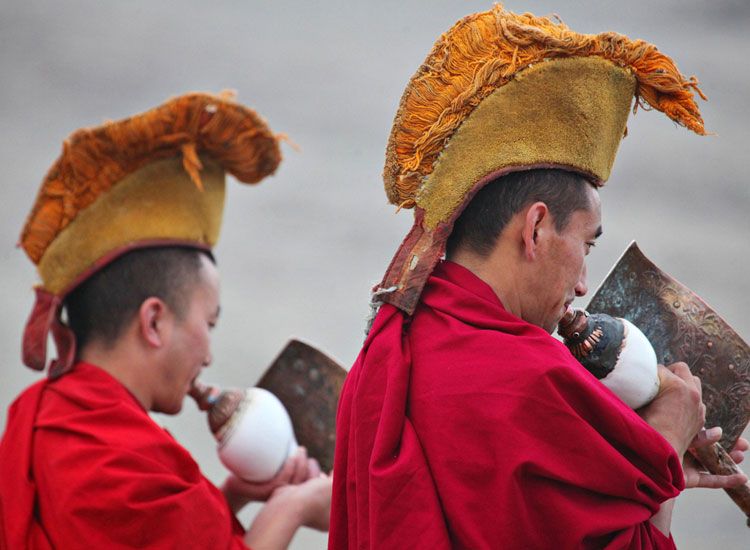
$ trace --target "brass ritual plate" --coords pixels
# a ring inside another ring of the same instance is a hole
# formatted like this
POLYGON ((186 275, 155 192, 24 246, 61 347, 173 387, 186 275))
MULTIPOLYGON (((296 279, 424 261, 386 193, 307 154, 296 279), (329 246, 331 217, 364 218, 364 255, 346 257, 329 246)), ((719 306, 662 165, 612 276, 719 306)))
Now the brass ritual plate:
POLYGON ((726 449, 732 448, 750 420, 750 348, 724 320, 691 290, 662 271, 648 259, 633 241, 596 292, 587 308, 590 313, 603 313, 628 319, 646 335, 654 347, 659 363, 668 364, 683 360, 702 381, 703 397, 707 409, 706 427, 719 426, 723 428, 722 446, 726 449))
POLYGON ((291 340, 273 362, 256 385, 270 391, 278 397, 289 413, 298 442, 307 448, 309 456, 318 460, 324 472, 331 472, 333 465, 335 438, 335 423, 338 400, 347 371, 335 361, 314 347, 297 340, 291 340))

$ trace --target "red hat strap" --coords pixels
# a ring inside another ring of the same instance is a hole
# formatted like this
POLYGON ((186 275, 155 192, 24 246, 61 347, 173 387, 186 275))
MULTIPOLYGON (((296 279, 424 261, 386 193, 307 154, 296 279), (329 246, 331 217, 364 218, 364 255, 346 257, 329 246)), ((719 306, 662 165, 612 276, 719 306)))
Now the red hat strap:
POLYGON ((431 273, 444 253, 446 242, 452 228, 452 221, 447 224, 441 222, 435 230, 426 230, 423 226, 424 211, 418 207, 415 212, 415 221, 409 233, 400 246, 389 267, 379 288, 386 289, 378 299, 383 302, 389 303, 410 315, 414 313, 423 289, 431 273))
POLYGON ((71 329, 63 324, 60 319, 60 313, 62 302, 60 297, 53 294, 37 286, 35 303, 24 330, 22 350, 22 359, 24 364, 30 368, 41 371, 45 369, 47 361, 47 341, 49 333, 51 332, 56 345, 58 357, 50 362, 49 378, 56 378, 68 371, 72 368, 75 357, 76 343, 74 334, 71 329))

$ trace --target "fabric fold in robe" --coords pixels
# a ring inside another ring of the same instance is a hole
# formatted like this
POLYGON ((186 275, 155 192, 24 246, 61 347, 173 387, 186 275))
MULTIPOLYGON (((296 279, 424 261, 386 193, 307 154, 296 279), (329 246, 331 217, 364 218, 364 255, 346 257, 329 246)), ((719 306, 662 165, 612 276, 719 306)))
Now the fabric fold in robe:
POLYGON ((221 493, 202 473, 190 454, 153 421, 132 395, 116 380, 96 366, 80 363, 71 372, 54 381, 43 380, 28 388, 10 407, 7 427, 0 448, 0 549, 43 548, 246 548, 242 541, 244 533, 221 493))
POLYGON ((648 522, 664 501, 677 495, 685 486, 680 460, 668 442, 589 373, 572 356, 564 345, 543 330, 508 313, 490 287, 460 265, 445 260, 434 270, 411 322, 402 312, 387 304, 381 307, 362 350, 346 380, 338 410, 332 521, 329 548, 506 548, 510 549, 589 548, 674 548, 674 542, 648 522))

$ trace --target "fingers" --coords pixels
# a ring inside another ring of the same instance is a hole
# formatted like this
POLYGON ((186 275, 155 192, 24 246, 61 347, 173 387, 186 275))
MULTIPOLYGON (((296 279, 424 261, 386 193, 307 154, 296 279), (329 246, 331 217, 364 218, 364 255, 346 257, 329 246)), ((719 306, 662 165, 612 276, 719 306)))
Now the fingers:
MULTIPOLYGON (((709 446, 720 441, 723 434, 722 428, 717 426, 709 429, 703 429, 696 435, 689 448, 697 448, 709 446)), ((736 443, 731 452, 729 453, 733 461, 737 464, 741 463, 744 459, 744 454, 750 447, 750 442, 743 438, 739 438, 736 443)))
POLYGON ((286 484, 297 484, 307 479, 306 475, 308 466, 307 450, 300 445, 295 452, 286 460, 282 468, 276 476, 270 482, 276 486, 286 484))
POLYGON ((661 386, 668 386, 677 383, 679 379, 689 387, 694 388, 698 391, 698 395, 701 395, 701 383, 698 377, 693 376, 687 364, 683 362, 676 362, 667 366, 659 365, 657 367, 661 386))
POLYGON ((271 489, 284 485, 291 484, 299 484, 311 478, 318 477, 321 472, 320 466, 317 460, 308 457, 306 448, 300 445, 295 452, 287 459, 279 473, 270 481, 262 484, 258 484, 258 487, 267 487, 271 489))
POLYGON ((693 376, 687 364, 683 362, 677 362, 669 365, 664 368, 682 380, 687 383, 695 383, 696 377, 693 376))
POLYGON ((750 447, 750 442, 744 438, 740 437, 735 444, 732 450, 729 454, 732 459, 736 464, 740 464, 744 459, 744 454, 750 447))
POLYGON ((676 362, 666 367, 667 370, 682 380, 687 384, 696 388, 700 393, 701 387, 700 379, 692 374, 687 364, 683 362, 676 362))
POLYGON ((298 484, 304 482, 308 477, 308 463, 307 448, 300 446, 294 456, 289 460, 294 460, 294 471, 289 483, 294 484, 298 484))
MULTIPOLYGON (((723 434, 721 427, 713 427, 713 428, 701 430, 695 437, 691 443, 690 447, 694 449, 697 448, 709 446, 720 441, 723 434)), ((736 464, 741 464, 744 460, 744 454, 750 447, 750 442, 744 438, 739 438, 729 455, 736 464)))
POLYGON ((286 460, 282 468, 272 481, 279 485, 289 483, 292 478, 293 478, 296 471, 299 453, 299 450, 286 460))
POLYGON ((698 392, 702 400, 702 386, 700 378, 696 376, 693 376, 693 382, 698 391, 698 392))
POLYGON ((304 446, 300 446, 295 454, 288 461, 294 461, 294 470, 288 482, 291 484, 299 484, 313 478, 321 476, 321 468, 319 463, 315 458, 308 457, 307 450, 304 446))
POLYGON ((675 389, 682 384, 689 390, 691 398, 698 407, 699 416, 702 420, 701 425, 705 419, 706 408, 702 400, 702 384, 700 378, 692 374, 688 365, 683 362, 676 362, 665 367, 658 365, 659 371, 658 371, 661 387, 660 392, 675 389))
POLYGON ((672 379, 674 375, 671 370, 663 365, 658 365, 657 368, 658 378, 659 376, 660 387, 662 387, 672 379))
POLYGON ((228 496, 240 496, 250 500, 265 501, 274 493, 291 485, 298 485, 310 479, 320 477, 321 471, 318 462, 314 459, 308 458, 307 451, 304 447, 298 447, 296 451, 287 459, 281 469, 272 479, 262 482, 252 482, 246 481, 234 475, 230 475, 224 485, 225 493, 232 493, 228 496))
POLYGON ((725 476, 706 473, 698 472, 692 480, 690 487, 707 488, 716 488, 720 489, 733 488, 747 483, 748 479, 747 475, 743 473, 739 473, 725 476))
POLYGON ((690 445, 691 448, 697 448, 709 446, 717 442, 721 439, 723 433, 722 428, 717 426, 709 429, 701 429, 696 435, 690 445))
POLYGON ((747 475, 741 472, 729 475, 712 474, 703 470, 702 466, 691 456, 687 455, 684 460, 683 466, 686 488, 721 488, 719 489, 733 488, 747 483, 748 479, 747 475))
POLYGON ((321 475, 321 468, 319 463, 316 459, 312 458, 308 458, 308 472, 307 479, 318 477, 321 475))
POLYGON ((684 378, 686 375, 685 373, 689 374, 690 373, 688 365, 685 362, 679 361, 666 366, 668 370, 676 375, 684 378))

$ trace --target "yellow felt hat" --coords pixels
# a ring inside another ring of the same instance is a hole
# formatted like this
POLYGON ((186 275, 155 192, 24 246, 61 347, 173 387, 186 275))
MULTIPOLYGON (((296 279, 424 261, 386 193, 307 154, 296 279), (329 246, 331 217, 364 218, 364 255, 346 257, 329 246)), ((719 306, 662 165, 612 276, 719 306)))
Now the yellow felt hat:
POLYGON ((245 183, 256 183, 276 170, 281 158, 278 140, 261 117, 226 94, 193 93, 177 97, 154 109, 122 120, 76 131, 64 142, 62 154, 52 166, 43 182, 20 237, 20 245, 37 267, 42 283, 37 288, 36 302, 24 332, 23 363, 40 371, 45 368, 47 335, 51 331, 58 348, 58 358, 50 372, 55 377, 71 367, 75 348, 72 332, 60 322, 60 304, 68 293, 98 270, 126 252, 138 248, 173 245, 210 249, 218 240, 225 195, 225 171, 245 183))
POLYGON ((398 250, 376 292, 378 299, 413 314, 426 280, 444 252, 446 241, 458 216, 483 185, 509 172, 537 168, 560 168, 579 172, 599 187, 608 179, 631 107, 645 104, 666 114, 675 121, 700 134, 706 133, 693 93, 701 94, 695 78, 685 79, 671 60, 652 45, 611 32, 595 35, 578 34, 560 22, 530 14, 516 15, 497 5, 490 10, 464 17, 440 38, 403 93, 387 146, 384 174, 385 189, 391 203, 401 208, 415 208, 415 223, 398 250))

